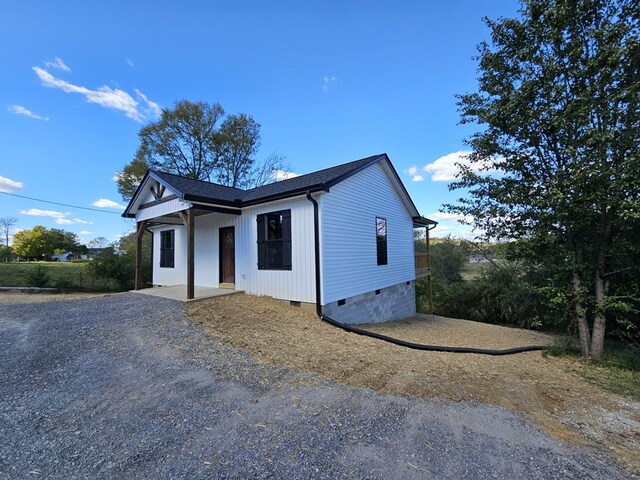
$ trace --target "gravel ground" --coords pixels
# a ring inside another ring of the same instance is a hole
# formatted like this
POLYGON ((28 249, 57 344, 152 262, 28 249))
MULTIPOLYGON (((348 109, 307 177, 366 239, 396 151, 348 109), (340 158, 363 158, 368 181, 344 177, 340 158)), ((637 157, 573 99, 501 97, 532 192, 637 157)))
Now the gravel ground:
POLYGON ((217 343, 187 316, 183 304, 132 293, 101 298, 34 304, 2 304, 0 312, 0 478, 448 478, 623 479, 631 476, 600 449, 571 447, 535 429, 519 415, 504 409, 475 402, 447 402, 380 394, 370 390, 344 386, 318 376, 255 363, 247 353, 217 343))
MULTIPOLYGON (((574 371, 582 365, 576 359, 547 356, 538 351, 502 356, 416 351, 344 331, 319 320, 315 313, 264 297, 245 295, 232 295, 189 304, 190 315, 215 339, 248 352, 262 364, 318 374, 351 386, 362 387, 386 394, 455 401, 477 401, 523 413, 535 426, 556 439, 582 446, 601 446, 633 472, 640 475, 640 404, 591 384, 574 371)), ((507 348, 551 343, 554 337, 542 333, 437 316, 419 315, 413 319, 389 323, 365 325, 360 327, 417 343, 485 348, 507 348)))

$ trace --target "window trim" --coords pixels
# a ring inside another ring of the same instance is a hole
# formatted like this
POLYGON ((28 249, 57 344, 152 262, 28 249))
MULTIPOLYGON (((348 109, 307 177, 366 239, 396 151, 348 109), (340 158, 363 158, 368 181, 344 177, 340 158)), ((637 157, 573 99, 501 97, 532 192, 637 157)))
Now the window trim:
POLYGON ((376 250, 376 258, 378 266, 388 265, 388 226, 386 218, 376 216, 375 219, 376 250), (384 222, 384 238, 382 241, 378 232, 378 225, 380 221, 384 222))
POLYGON ((159 264, 160 268, 175 268, 175 229, 169 229, 160 231, 160 260, 159 264), (170 247, 165 247, 165 238, 170 238, 170 247))
POLYGON ((270 270, 283 271, 292 270, 291 224, 291 209, 277 210, 256 215, 257 229, 257 240, 258 270, 270 270), (268 230, 270 216, 278 216, 282 217, 282 224, 280 228, 281 238, 273 239, 269 239, 268 230), (278 247, 282 252, 281 259, 281 263, 270 264, 268 252, 274 248, 274 244, 277 251, 278 247))

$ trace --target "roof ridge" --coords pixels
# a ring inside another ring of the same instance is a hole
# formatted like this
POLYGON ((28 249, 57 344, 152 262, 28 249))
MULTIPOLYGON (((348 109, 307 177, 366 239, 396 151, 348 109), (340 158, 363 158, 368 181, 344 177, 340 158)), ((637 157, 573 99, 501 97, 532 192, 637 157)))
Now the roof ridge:
POLYGON ((203 183, 208 185, 212 185, 242 192, 246 192, 249 190, 244 190, 236 187, 232 187, 220 184, 220 183, 213 182, 206 180, 201 180, 179 175, 172 173, 159 170, 150 170, 150 172, 157 174, 168 175, 176 177, 182 179, 188 180, 190 181, 203 183))
POLYGON ((248 193, 260 189, 269 185, 281 184, 285 182, 293 181, 294 180, 299 181, 305 177, 320 174, 327 171, 340 167, 345 167, 349 165, 365 161, 370 161, 375 158, 382 157, 386 154, 382 153, 383 154, 378 154, 352 161, 344 163, 339 164, 319 170, 317 170, 304 174, 274 182, 268 184, 262 185, 242 191, 248 193))

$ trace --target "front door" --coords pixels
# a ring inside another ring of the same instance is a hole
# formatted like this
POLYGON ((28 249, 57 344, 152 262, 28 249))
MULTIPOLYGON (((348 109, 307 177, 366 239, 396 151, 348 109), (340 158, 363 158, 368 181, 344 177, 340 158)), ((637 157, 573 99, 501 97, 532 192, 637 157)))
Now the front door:
POLYGON ((220 283, 231 284, 235 284, 235 241, 234 226, 230 227, 220 228, 220 279, 220 283))

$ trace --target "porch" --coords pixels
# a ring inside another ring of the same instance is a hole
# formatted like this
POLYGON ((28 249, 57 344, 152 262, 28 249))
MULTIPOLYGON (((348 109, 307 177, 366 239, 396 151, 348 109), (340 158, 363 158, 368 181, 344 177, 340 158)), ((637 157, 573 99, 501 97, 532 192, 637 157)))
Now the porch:
POLYGON ((193 298, 188 298, 188 292, 187 285, 175 285, 171 286, 164 286, 140 289, 131 291, 133 292, 168 299, 176 300, 186 302, 192 302, 215 297, 245 293, 241 290, 196 286, 194 287, 193 298))

